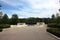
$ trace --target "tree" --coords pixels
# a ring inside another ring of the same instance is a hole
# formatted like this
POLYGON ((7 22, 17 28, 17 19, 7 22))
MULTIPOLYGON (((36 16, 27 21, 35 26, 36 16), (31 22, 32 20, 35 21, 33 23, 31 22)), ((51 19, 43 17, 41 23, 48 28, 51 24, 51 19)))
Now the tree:
POLYGON ((1 18, 3 13, 1 11, 1 7, 2 7, 0 3, 0 18, 1 18))
POLYGON ((0 9, 1 11, 1 7, 2 7, 0 3, 0 9))
POLYGON ((0 12, 0 25, 2 22, 1 18, 2 20, 2 14, 4 13, 0 12))
POLYGON ((48 24, 50 22, 50 18, 43 18, 43 22, 46 24, 48 24))
POLYGON ((9 19, 7 14, 4 14, 3 18, 2 16, 2 23, 4 24, 8 24, 8 21, 9 19))
POLYGON ((59 11, 60 13, 60 8, 59 11))
POLYGON ((35 19, 36 18, 30 17, 32 18, 28 18, 26 21, 26 24, 33 25, 37 23, 35 19))
POLYGON ((60 18, 59 13, 56 14, 57 18, 56 16, 56 22, 59 23, 60 23, 60 18))
POLYGON ((56 18, 58 19, 56 20, 58 24, 59 22, 60 24, 60 16, 56 18))
POLYGON ((54 23, 56 19, 55 20, 55 15, 53 13, 52 18, 53 19, 51 19, 53 23, 54 23))
POLYGON ((55 17, 54 13, 52 16, 52 19, 56 18, 55 17))
POLYGON ((57 12, 56 17, 59 17, 59 13, 58 14, 57 12))
POLYGON ((3 22, 1 21, 3 13, 2 13, 1 9, 2 5, 0 3, 0 24, 3 22))
POLYGON ((0 20, 2 17, 3 13, 1 11, 0 14, 0 20))
POLYGON ((18 15, 17 14, 13 14, 11 20, 11 24, 17 24, 18 22, 18 15))
POLYGON ((21 18, 17 21, 20 23, 25 23, 26 21, 26 19, 25 18, 21 19, 21 18))

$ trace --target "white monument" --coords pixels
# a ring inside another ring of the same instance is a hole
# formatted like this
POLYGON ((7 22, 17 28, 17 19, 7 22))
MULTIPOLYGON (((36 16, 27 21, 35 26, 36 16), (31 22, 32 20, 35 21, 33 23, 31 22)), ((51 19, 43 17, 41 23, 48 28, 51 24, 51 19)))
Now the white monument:
POLYGON ((21 27, 25 27, 28 26, 24 23, 17 23, 17 25, 11 25, 11 28, 21 27))
POLYGON ((24 23, 17 23, 17 27, 23 27, 28 26, 24 23))

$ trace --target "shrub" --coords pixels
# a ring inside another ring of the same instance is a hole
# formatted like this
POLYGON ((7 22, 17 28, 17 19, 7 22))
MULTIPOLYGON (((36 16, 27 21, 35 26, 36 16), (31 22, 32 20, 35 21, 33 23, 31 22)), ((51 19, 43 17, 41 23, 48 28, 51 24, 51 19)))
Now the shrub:
POLYGON ((58 26, 56 27, 60 28, 60 23, 56 25, 58 26))
POLYGON ((49 28, 51 29, 47 29, 47 31, 59 37, 60 37, 60 29, 56 28, 49 28))
POLYGON ((0 32, 2 32, 2 29, 0 29, 0 32))
POLYGON ((33 22, 26 22, 27 25, 35 25, 36 23, 35 22, 31 23, 33 22))
POLYGON ((0 24, 0 28, 3 28, 1 29, 6 28, 10 28, 10 25, 8 24, 0 24))
POLYGON ((50 27, 55 28, 60 28, 60 24, 55 23, 51 23, 46 26, 50 27))

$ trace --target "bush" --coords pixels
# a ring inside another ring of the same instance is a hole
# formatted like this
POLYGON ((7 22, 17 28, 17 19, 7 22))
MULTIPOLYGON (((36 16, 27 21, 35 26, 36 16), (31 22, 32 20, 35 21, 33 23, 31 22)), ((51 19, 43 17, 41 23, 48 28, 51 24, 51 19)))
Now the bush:
POLYGON ((55 28, 60 28, 60 22, 59 24, 55 23, 51 23, 46 26, 50 27, 55 28))
POLYGON ((0 32, 2 32, 2 29, 0 29, 0 32))
POLYGON ((33 22, 26 22, 27 25, 35 25, 37 23, 33 22))
POLYGON ((6 28, 10 28, 10 25, 8 24, 0 24, 0 28, 3 28, 1 29, 6 28))
POLYGON ((60 37, 60 29, 56 28, 49 28, 51 29, 47 29, 47 31, 59 37, 60 37))
POLYGON ((60 28, 60 23, 56 25, 58 26, 56 27, 60 28))

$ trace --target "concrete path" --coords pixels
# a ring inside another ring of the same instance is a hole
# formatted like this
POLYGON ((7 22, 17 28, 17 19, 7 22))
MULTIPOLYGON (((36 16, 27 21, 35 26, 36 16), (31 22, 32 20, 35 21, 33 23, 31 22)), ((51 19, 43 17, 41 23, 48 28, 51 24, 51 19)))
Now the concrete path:
POLYGON ((0 40, 58 40, 56 38, 50 35, 46 32, 46 25, 39 25, 41 26, 37 25, 39 26, 30 26, 20 27, 10 28, 5 30, 5 28, 3 32, 0 32, 0 40))

